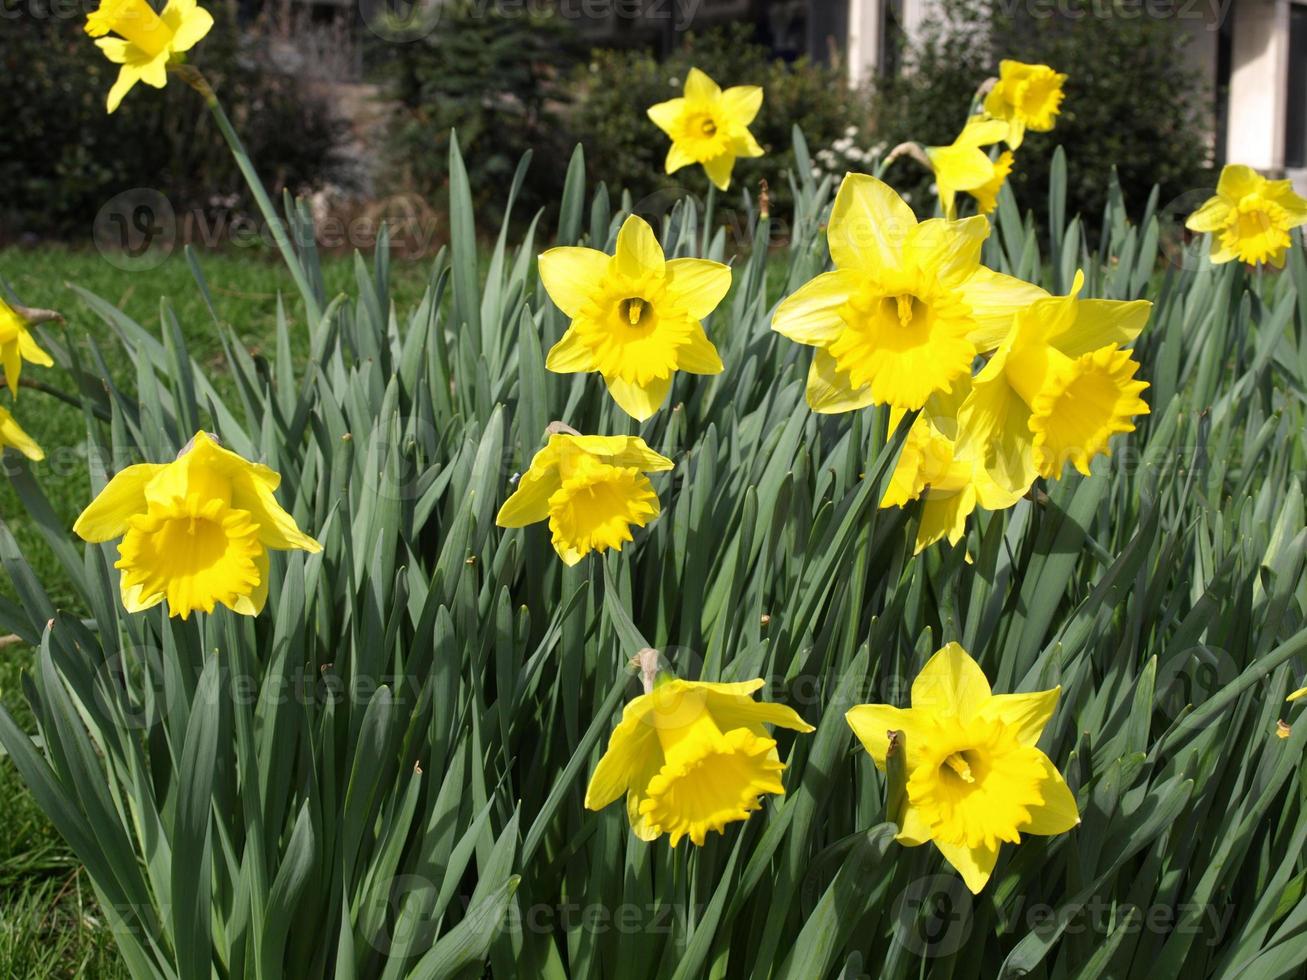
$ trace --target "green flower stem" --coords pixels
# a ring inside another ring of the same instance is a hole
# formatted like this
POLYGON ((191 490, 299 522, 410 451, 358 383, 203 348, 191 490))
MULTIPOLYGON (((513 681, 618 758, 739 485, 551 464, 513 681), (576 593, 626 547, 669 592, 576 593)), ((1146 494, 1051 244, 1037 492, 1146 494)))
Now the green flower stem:
POLYGON ((712 231, 717 191, 716 185, 710 181, 704 210, 701 255, 707 257, 712 237, 712 231))
POLYGON ((234 156, 236 162, 249 187, 300 292, 305 304, 309 324, 319 324, 322 314, 321 304, 316 292, 306 276, 285 225, 275 209, 239 136, 233 127, 212 87, 200 72, 192 66, 183 64, 172 66, 172 70, 181 77, 202 96, 234 156))

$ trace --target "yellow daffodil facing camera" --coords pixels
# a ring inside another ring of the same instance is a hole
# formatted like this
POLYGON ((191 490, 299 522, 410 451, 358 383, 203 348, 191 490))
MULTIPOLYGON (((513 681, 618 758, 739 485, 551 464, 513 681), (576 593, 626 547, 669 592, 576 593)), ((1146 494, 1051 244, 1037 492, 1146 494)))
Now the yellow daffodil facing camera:
POLYGON ((758 86, 738 86, 722 90, 707 74, 696 68, 690 68, 684 84, 684 96, 656 104, 647 110, 648 117, 673 140, 665 162, 666 173, 670 174, 686 166, 700 163, 713 184, 722 190, 728 189, 735 161, 739 157, 759 157, 764 152, 747 128, 760 110, 764 91, 758 86))
POLYGON ((1010 335, 976 377, 971 392, 957 412, 962 451, 981 451, 996 482, 1008 490, 1025 492, 1037 475, 1057 480, 1068 462, 1086 476, 1094 456, 1110 454, 1110 437, 1134 430, 1133 417, 1150 411, 1140 396, 1148 384, 1133 377, 1140 366, 1121 345, 1134 342, 1149 318, 1150 301, 1078 300, 1084 275, 1077 273, 1070 295, 1041 299, 1016 315, 1010 335))
POLYGON ((927 147, 926 154, 934 172, 940 201, 946 217, 954 218, 956 214, 956 194, 966 191, 976 199, 979 212, 986 215, 994 210, 998 193, 1012 168, 1014 157, 1011 151, 1004 151, 993 161, 983 147, 1003 141, 1008 130, 1006 122, 977 116, 969 119, 962 132, 951 145, 943 147, 927 147))
MULTIPOLYGON (((924 498, 915 543, 914 554, 945 537, 954 546, 964 537, 967 519, 978 507, 994 511, 1010 508, 1022 498, 1025 490, 1013 491, 999 485, 986 468, 982 456, 974 447, 964 452, 957 445, 956 408, 971 390, 968 380, 958 384, 951 395, 934 397, 913 423, 880 506, 884 508, 907 506, 910 501, 924 498)), ((898 417, 891 417, 890 428, 897 428, 898 417)))
POLYGON ((1020 147, 1027 129, 1040 132, 1052 131, 1064 94, 1062 87, 1067 77, 1045 65, 1034 65, 1004 59, 1000 64, 1000 73, 997 82, 987 94, 983 103, 984 114, 992 118, 1002 120, 1008 124, 1007 143, 1014 149, 1020 147))
POLYGON ((846 714, 847 721, 880 770, 885 771, 890 732, 902 734, 906 781, 906 800, 900 814, 898 840, 909 847, 933 841, 948 862, 959 871, 971 892, 979 893, 993 872, 1001 842, 1019 843, 1021 834, 1056 835, 1071 829, 1080 822, 1076 801, 1054 763, 1035 746, 1056 705, 1060 689, 1022 694, 994 695, 980 666, 955 642, 934 653, 912 684, 910 709, 881 704, 856 706, 846 714))
POLYGON ((1222 169, 1215 195, 1189 216, 1185 224, 1189 230, 1212 234, 1210 260, 1214 263, 1224 263, 1237 259, 1250 265, 1266 262, 1282 268, 1291 242, 1289 230, 1307 224, 1307 201, 1293 191, 1290 180, 1268 180, 1246 165, 1229 164, 1222 169))
POLYGON ((88 15, 85 30, 110 61, 121 66, 120 73, 107 98, 107 111, 113 113, 127 93, 138 81, 157 89, 165 87, 168 63, 179 58, 207 35, 213 26, 213 17, 193 0, 170 0, 160 15, 144 0, 101 0, 99 8, 88 15), (106 37, 110 32, 119 36, 106 37))
POLYGON ((0 406, 0 448, 7 447, 12 447, 32 461, 40 461, 45 458, 43 450, 19 425, 11 413, 0 406))
POLYGON ((755 701, 752 697, 765 683, 760 679, 736 683, 691 682, 662 676, 650 692, 629 702, 593 775, 586 794, 585 807, 597 811, 625 795, 629 822, 638 838, 649 842, 667 833, 674 848, 687 835, 695 845, 703 845, 709 830, 723 832, 727 823, 745 820, 761 806, 760 797, 765 793, 784 794, 781 773, 785 767, 765 726, 771 724, 802 732, 815 730, 787 706, 755 701))
POLYGON ((24 361, 45 367, 51 367, 53 362, 49 355, 37 345, 28 329, 28 323, 0 297, 0 364, 3 368, 6 383, 13 397, 17 398, 19 382, 24 361))
POLYGON ((297 549, 317 553, 321 544, 304 534, 274 497, 281 475, 220 447, 208 434, 200 432, 173 463, 131 465, 117 474, 79 517, 73 530, 86 541, 100 544, 120 537, 121 599, 128 612, 140 612, 167 600, 169 614, 186 619, 195 609, 210 613, 218 603, 244 615, 258 615, 266 602, 268 590, 268 551, 297 549))
POLYGON ((778 306, 772 329, 792 340, 817 347, 808 380, 806 401, 816 413, 837 413, 885 403, 903 410, 919 410, 935 393, 946 393, 969 375, 976 354, 994 349, 1008 332, 1015 311, 1048 294, 1037 287, 980 266, 981 246, 991 230, 987 219, 978 215, 959 222, 936 219, 919 222, 895 191, 876 177, 849 173, 838 190, 827 232, 834 270, 815 277, 778 306))
POLYGON ((500 527, 520 527, 548 519, 554 548, 567 565, 575 565, 590 551, 621 550, 624 542, 633 540, 629 527, 642 527, 661 513, 658 498, 644 473, 671 470, 675 463, 650 449, 642 439, 632 436, 586 436, 556 432, 535 456, 517 488, 500 510, 496 520, 500 527))
POLYGON ((548 354, 546 368, 559 373, 601 372, 611 396, 624 411, 641 422, 652 416, 668 395, 674 373, 679 370, 697 374, 718 374, 724 369, 717 350, 705 334, 701 320, 713 311, 731 287, 731 271, 725 264, 694 258, 667 259, 651 227, 641 218, 632 214, 618 232, 615 255, 584 247, 557 247, 539 256, 539 271, 544 286, 556 305, 572 320, 568 330, 548 354))

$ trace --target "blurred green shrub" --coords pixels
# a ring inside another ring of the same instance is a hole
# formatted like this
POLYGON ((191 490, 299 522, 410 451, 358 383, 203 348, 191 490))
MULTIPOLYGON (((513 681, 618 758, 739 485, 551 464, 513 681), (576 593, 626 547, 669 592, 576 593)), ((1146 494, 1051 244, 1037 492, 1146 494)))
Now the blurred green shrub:
POLYGON ((524 153, 531 149, 534 156, 515 211, 522 219, 556 198, 574 141, 561 125, 558 108, 567 101, 566 77, 577 61, 577 44, 562 20, 537 4, 516 5, 502 9, 483 0, 452 0, 439 7, 439 27, 420 39, 403 45, 379 41, 371 59, 377 66, 376 74, 397 105, 388 130, 383 186, 387 192, 415 192, 442 210, 446 206, 450 131, 455 128, 468 168, 477 216, 497 221, 505 204, 506 190, 524 153))
MULTIPOLYGON (((948 144, 960 131, 979 83, 996 73, 1000 58, 1047 64, 1068 75, 1062 109, 1052 133, 1029 133, 1018 153, 1012 181, 1020 206, 1045 214, 1049 167, 1055 147, 1063 145, 1071 162, 1068 177, 1068 214, 1081 213, 1095 225, 1105 205, 1111 170, 1115 168, 1129 209, 1141 211, 1154 184, 1159 185, 1163 204, 1196 187, 1210 184, 1210 155, 1198 117, 1202 86, 1184 56, 1185 36, 1174 19, 1145 15, 1139 8, 1113 0, 1063 0, 1052 17, 1053 7, 1020 9, 1000 0, 945 0, 914 41, 902 50, 903 73, 880 80, 875 95, 876 139, 889 145, 909 139, 928 145, 948 144), (976 44, 977 37, 993 36, 993 45, 976 44)), ((931 177, 908 159, 895 163, 886 177, 899 188, 928 187, 931 177)), ((930 199, 925 193, 913 195, 919 207, 930 199)))
MULTIPOLYGON (((243 209, 246 187, 221 137, 194 92, 174 78, 162 92, 138 86, 111 117, 105 110, 105 99, 119 69, 102 56, 84 32, 83 7, 56 0, 4 0, 6 17, 0 40, 0 118, 3 129, 0 157, 0 239, 55 235, 77 242, 89 240, 94 218, 107 199, 138 186, 165 190, 175 210, 243 209)), ((332 115, 328 102, 297 75, 276 69, 255 36, 237 29, 234 3, 208 0, 216 22, 212 33, 192 52, 192 60, 219 90, 254 160, 275 192, 287 187, 297 192, 328 182, 347 182, 338 152, 346 127, 332 115)))
POLYGON ((697 194, 707 191, 707 180, 699 168, 687 168, 672 175, 663 174, 669 142, 644 113, 648 106, 681 95, 687 70, 697 65, 724 88, 736 85, 762 85, 765 91, 762 109, 750 128, 766 152, 762 158, 737 160, 730 195, 743 186, 756 195, 759 178, 767 178, 775 206, 788 210, 790 194, 784 171, 791 167, 792 127, 798 124, 814 151, 848 138, 862 143, 869 112, 867 93, 847 87, 845 71, 838 65, 826 66, 804 59, 789 63, 772 58, 767 49, 755 42, 751 28, 735 25, 698 34, 686 34, 683 45, 661 62, 648 52, 635 50, 596 50, 573 82, 579 100, 570 118, 574 136, 585 144, 592 175, 613 189, 628 188, 637 202, 663 188, 685 188, 697 194))

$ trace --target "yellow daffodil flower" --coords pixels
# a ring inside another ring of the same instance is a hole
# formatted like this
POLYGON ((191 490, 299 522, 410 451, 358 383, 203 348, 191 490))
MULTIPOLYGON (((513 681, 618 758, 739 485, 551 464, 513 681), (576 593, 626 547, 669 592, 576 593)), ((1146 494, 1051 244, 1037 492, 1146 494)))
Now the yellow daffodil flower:
POLYGON ((53 362, 49 355, 34 341, 26 321, 0 297, 0 366, 4 368, 5 381, 13 397, 17 398, 19 382, 24 361, 45 367, 51 367, 53 362))
POLYGON ((754 701, 752 695, 765 684, 761 679, 735 683, 711 683, 661 678, 652 691, 629 702, 593 775, 586 794, 585 807, 596 812, 626 794, 627 816, 637 837, 648 842, 668 833, 673 848, 687 835, 695 845, 704 845, 708 830, 723 832, 727 823, 745 820, 760 807, 763 793, 784 794, 777 746, 764 726, 770 724, 802 732, 814 731, 788 706, 754 701))
POLYGON ((987 214, 994 210, 998 193, 1012 168, 1014 157, 1011 151, 1004 151, 993 161, 983 148, 1003 140, 1009 130, 1005 121, 973 116, 967 122, 962 132, 950 146, 928 147, 925 152, 934 172, 938 194, 946 217, 953 219, 956 214, 956 194, 966 191, 976 199, 980 213, 987 214))
POLYGON ((1268 180, 1246 165, 1229 164, 1222 169, 1215 195, 1189 216, 1185 226, 1193 231, 1212 234, 1210 261, 1219 264, 1237 259, 1248 264, 1268 262, 1277 267, 1283 267, 1287 250, 1291 243, 1290 230, 1307 223, 1307 200, 1295 193, 1289 180, 1268 180))
POLYGON ((1078 272, 1069 295, 1039 300, 1016 316, 1010 335, 974 380, 972 391, 958 411, 961 451, 980 452, 997 484, 1014 492, 1026 489, 1037 475, 1057 480, 1068 462, 1086 476, 1093 456, 1109 454, 1112 435, 1134 431, 1133 416, 1149 413, 1149 407, 1139 396, 1148 384, 1133 377, 1140 366, 1121 345, 1134 342, 1147 320, 1152 303, 1145 301, 1078 300, 1084 277, 1078 272))
POLYGON ((848 174, 839 188, 828 226, 828 241, 835 270, 815 277, 778 306, 771 328, 788 338, 817 348, 808 379, 807 402, 815 412, 845 412, 883 403, 905 410, 920 409, 933 394, 947 391, 969 375, 976 354, 994 349, 1008 332, 1015 311, 1048 294, 1037 287, 980 266, 980 249, 991 228, 986 218, 978 215, 959 222, 936 219, 918 222, 907 204, 886 183, 865 174, 848 174))
POLYGON ((540 277, 553 302, 572 320, 568 330, 547 356, 547 369, 562 373, 600 371, 613 398, 624 411, 641 422, 651 417, 667 397, 676 370, 697 374, 719 374, 724 366, 701 324, 731 288, 731 270, 721 263, 695 258, 666 259, 652 228, 641 218, 632 214, 619 231, 614 256, 588 247, 557 247, 539 256, 540 277))
POLYGON ((642 527, 661 513, 658 499, 645 473, 672 470, 674 462, 651 450, 639 436, 585 436, 556 432, 534 457, 529 468, 495 518, 500 527, 520 527, 548 519, 554 548, 567 565, 575 565, 590 551, 621 550, 624 542, 633 540, 630 526, 642 527))
POLYGON ((186 620, 195 609, 211 612, 218 603, 244 615, 258 615, 267 601, 269 568, 268 551, 297 549, 316 554, 322 545, 300 531, 292 517, 278 504, 274 496, 281 475, 220 447, 209 434, 199 432, 173 463, 132 465, 119 472, 77 519, 73 530, 87 542, 99 543, 122 537, 119 547, 122 601, 128 612, 140 612, 167 600, 169 614, 186 620))
MULTIPOLYGON (((976 450, 961 452, 956 442, 957 424, 955 414, 958 405, 971 390, 968 382, 958 384, 951 395, 934 397, 914 422, 880 504, 880 508, 903 507, 918 499, 923 499, 914 554, 945 538, 954 546, 965 536, 967 520, 977 507, 992 511, 1003 510, 1016 504, 1023 497, 1026 487, 1016 491, 1000 486, 993 478, 976 450)), ((898 417, 891 417, 891 430, 897 426, 898 417)))
POLYGON ((166 85, 167 66, 209 34, 214 22, 212 16, 193 0, 169 0, 162 13, 156 13, 146 0, 101 0, 98 9, 88 15, 85 30, 110 61, 121 66, 120 73, 107 98, 107 109, 110 114, 117 109, 125 95, 139 82, 160 89, 166 85), (111 32, 118 37, 108 37, 111 32))
POLYGON ((702 165, 709 179, 721 190, 728 189, 735 161, 739 157, 759 157, 764 152, 748 129, 760 109, 764 92, 759 86, 737 86, 723 90, 706 74, 697 68, 690 68, 684 84, 684 96, 656 104, 647 110, 649 118, 673 140, 664 168, 668 174, 695 163, 702 165))
POLYGON ((19 425, 11 413, 0 406, 0 449, 7 447, 14 448, 32 461, 42 461, 45 457, 43 450, 19 425))
POLYGON ((1307 695, 1307 687, 1304 687, 1295 691, 1286 698, 1286 701, 1291 702, 1295 701, 1307 695))
POLYGON ((1001 843, 1020 843, 1021 834, 1054 835, 1068 831, 1080 823, 1076 800, 1055 765, 1036 745, 1055 708, 1060 688, 1034 693, 994 695, 981 668, 958 643, 951 643, 932 656, 912 684, 910 709, 881 704, 854 706, 845 718, 879 769, 885 770, 890 732, 902 732, 906 776, 906 802, 899 819, 898 841, 910 847, 932 841, 974 894, 981 891, 993 871, 1001 843))
POLYGON ((988 116, 1008 123, 1007 143, 1013 150, 1021 146, 1026 130, 1044 132, 1052 130, 1064 96, 1063 85, 1067 78, 1065 74, 1056 72, 1048 66, 1027 64, 1012 60, 1002 60, 1000 64, 999 79, 983 100, 983 111, 988 116))

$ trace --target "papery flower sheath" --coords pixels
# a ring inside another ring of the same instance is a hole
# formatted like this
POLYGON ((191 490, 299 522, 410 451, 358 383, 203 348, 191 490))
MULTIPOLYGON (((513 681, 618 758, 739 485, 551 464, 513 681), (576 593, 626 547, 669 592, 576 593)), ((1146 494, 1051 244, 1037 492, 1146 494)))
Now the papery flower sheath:
POLYGON ((683 96, 654 105, 647 110, 649 118, 672 139, 672 145, 665 160, 665 171, 669 174, 692 164, 701 164, 709 178, 721 191, 728 189, 736 158, 761 156, 764 151, 747 128, 760 110, 764 92, 759 86, 737 86, 723 90, 706 74, 697 68, 691 68, 686 77, 683 96))
POLYGON ((107 111, 113 114, 127 93, 139 82, 160 89, 166 86, 168 65, 179 58, 207 35, 214 24, 213 17, 193 0, 169 0, 162 13, 157 13, 146 0, 101 0, 99 7, 88 15, 85 27, 86 34, 97 39, 96 44, 110 61, 121 66, 118 78, 107 96, 107 111))
POLYGON ((1222 169, 1215 195, 1189 216, 1185 226, 1193 231, 1212 234, 1210 261, 1219 264, 1237 259, 1248 264, 1268 263, 1282 268, 1291 242, 1290 231, 1307 223, 1307 200, 1295 193, 1289 180, 1268 180, 1248 166, 1229 164, 1222 169))
POLYGON ((556 247, 539 256, 539 272, 547 292, 572 323, 547 356, 546 367, 558 373, 599 371, 617 405, 637 420, 649 419, 666 399, 676 370, 697 374, 720 374, 724 365, 700 322, 716 308, 731 287, 731 270, 721 263, 695 258, 666 259, 652 228, 641 217, 631 215, 618 233, 615 255, 583 247, 556 247))
POLYGON ((984 100, 983 111, 987 116, 1004 121, 1008 126, 1007 143, 1013 150, 1020 146, 1027 130, 1044 132, 1052 130, 1064 96, 1063 85, 1068 77, 1043 64, 1028 64, 1012 60, 1002 60, 1000 64, 999 78, 984 100))
POLYGON ((994 349, 1007 334, 1016 311, 1047 295, 1041 288, 980 266, 981 246, 991 230, 987 219, 979 215, 960 221, 933 219, 920 222, 895 191, 876 177, 849 173, 839 188, 828 226, 828 241, 835 269, 817 276, 780 304, 773 318, 772 329, 788 338, 817 348, 808 378, 807 401, 812 410, 823 413, 850 411, 881 403, 905 410, 921 409, 932 395, 950 392, 955 384, 969 377, 976 354, 994 349))
POLYGON ((98 543, 120 538, 118 568, 121 572, 121 598, 128 612, 139 612, 167 601, 169 615, 186 619, 195 610, 210 612, 219 604, 245 615, 257 615, 264 607, 268 595, 269 550, 321 551, 321 544, 301 531, 274 497, 281 475, 223 448, 209 435, 200 431, 173 463, 132 465, 119 472, 78 518, 73 530, 86 541, 98 543))
POLYGON ((632 540, 631 526, 643 527, 661 513, 658 498, 645 473, 671 470, 675 463, 650 449, 641 438, 632 436, 587 436, 556 432, 534 457, 529 468, 499 512, 496 521, 501 527, 517 527, 548 520, 552 543, 561 560, 573 566, 592 551, 621 550, 624 543, 632 540))
POLYGON ((1078 300, 1084 279, 1078 272, 1069 295, 1041 299, 1016 316, 1010 334, 975 379, 970 393, 958 410, 960 450, 980 453, 997 484, 1012 491, 1025 490, 1036 476, 1059 479, 1067 463, 1088 476, 1093 457, 1110 454, 1111 437, 1134 430, 1133 418, 1150 410, 1140 396, 1148 384, 1134 377, 1140 365, 1123 346, 1134 341, 1142 330, 1152 309, 1149 301, 1078 300))
POLYGON ((906 803, 899 819, 898 841, 911 847, 932 841, 974 894, 980 892, 993 872, 1001 843, 1019 843, 1022 834, 1053 835, 1068 831, 1080 823, 1076 800, 1055 765, 1036 744, 1056 705, 1060 688, 1033 693, 994 695, 981 668, 960 645, 952 642, 932 656, 912 683, 910 709, 883 704, 858 705, 845 714, 848 723, 879 769, 885 770, 891 732, 902 734, 906 777, 906 803))
POLYGON ((628 703, 591 778, 584 805, 598 811, 625 795, 628 819, 637 837, 649 842, 667 833, 673 848, 685 837, 702 846, 709 831, 723 832, 728 823, 745 820, 760 807, 763 794, 785 794, 781 775, 785 767, 765 726, 775 725, 801 732, 814 731, 788 706, 756 701, 751 696, 765 684, 761 679, 735 683, 694 682, 663 677, 650 692, 628 703))

